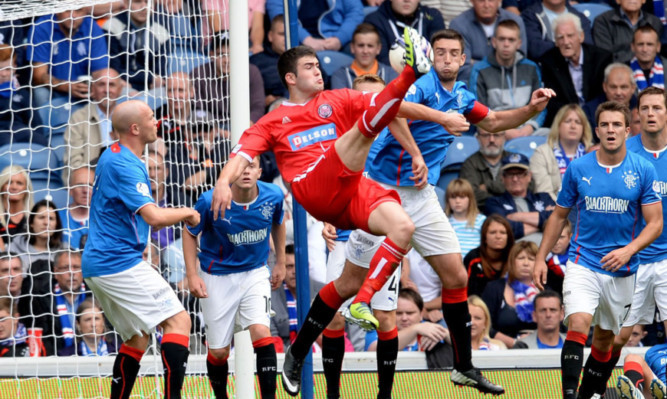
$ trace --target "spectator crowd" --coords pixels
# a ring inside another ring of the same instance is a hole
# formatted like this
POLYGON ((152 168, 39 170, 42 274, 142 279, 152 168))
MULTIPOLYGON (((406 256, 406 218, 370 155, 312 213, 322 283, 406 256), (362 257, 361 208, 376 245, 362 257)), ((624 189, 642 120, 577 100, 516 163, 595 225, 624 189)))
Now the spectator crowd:
MULTIPOLYGON (((609 1, 608 10, 590 20, 581 11, 586 3, 571 4, 566 0, 485 0, 453 1, 399 0, 300 1, 298 42, 324 54, 320 62, 328 89, 351 88, 356 77, 373 73, 388 83, 398 75, 389 65, 389 49, 408 25, 427 38, 448 26, 463 35, 465 59, 457 78, 494 112, 528 105, 533 91, 546 86, 557 93, 544 111, 514 129, 497 132, 472 127, 466 134, 477 148, 458 168, 455 178, 441 182, 443 208, 461 244, 463 264, 467 273, 473 350, 562 348, 564 340, 562 285, 572 227, 569 222, 546 260, 549 268, 548 289, 540 293, 532 277, 539 244, 569 163, 596 149, 595 109, 609 99, 626 104, 638 119, 637 92, 651 86, 663 88, 667 33, 661 21, 663 2, 609 1), (511 141, 530 136, 542 144, 522 153, 507 150, 511 141), (339 69, 329 70, 324 57, 345 61, 339 69)), ((40 196, 43 179, 33 167, 3 166, 0 177, 0 356, 82 356, 114 354, 119 345, 118 338, 81 276, 81 254, 86 242, 95 166, 100 155, 118 140, 109 121, 116 105, 129 98, 152 99, 160 137, 145 155, 152 195, 158 206, 193 206, 200 194, 212 188, 230 152, 230 71, 227 0, 156 0, 151 10, 146 0, 128 0, 22 20, 0 22, 0 157, 20 143, 55 148, 56 137, 62 137, 59 168, 47 180, 70 194, 63 204, 40 196), (62 104, 71 104, 65 126, 53 126, 53 114, 63 112, 62 104)), ((397 308, 399 349, 425 351, 432 367, 452 367, 451 339, 440 309, 439 280, 423 258, 412 251, 403 262, 397 308)), ((249 101, 251 125, 286 100, 287 92, 276 69, 278 58, 286 49, 282 0, 248 0, 249 101)), ((192 347, 205 354, 205 338, 198 300, 189 294, 178 227, 153 232, 145 256, 176 290, 192 318, 192 347)), ((290 195, 280 178, 271 153, 261 157, 262 181, 279 183, 284 189, 287 226, 287 277, 271 297, 276 314, 270 327, 279 352, 296 336, 296 299, 290 195)), ((320 221, 307 219, 313 293, 325 282, 327 250, 320 221)), ((348 324, 345 335, 347 351, 375 350, 377 338, 348 324)), ((636 344, 654 345, 665 342, 663 323, 652 323, 639 332, 636 344)))

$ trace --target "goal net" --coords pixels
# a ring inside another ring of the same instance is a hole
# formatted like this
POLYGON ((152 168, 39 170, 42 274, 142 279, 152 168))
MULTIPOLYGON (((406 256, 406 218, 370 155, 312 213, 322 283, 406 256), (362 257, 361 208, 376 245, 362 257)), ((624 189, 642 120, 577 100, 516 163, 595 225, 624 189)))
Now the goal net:
MULTIPOLYGON (((110 121, 114 107, 127 100, 145 101, 158 119, 158 142, 148 147, 144 158, 152 183, 152 193, 159 206, 192 206, 201 192, 211 188, 230 151, 228 55, 229 42, 227 8, 228 1, 170 0, 124 0, 112 2, 99 0, 7 0, 0 3, 0 230, 5 258, 0 260, 0 397, 108 397, 111 365, 121 342, 112 325, 106 321, 81 278, 81 251, 87 238, 89 206, 95 166, 100 155, 116 141, 110 121)), ((197 300, 188 293, 180 240, 181 226, 152 232, 145 256, 175 290, 192 319, 191 360, 201 367, 188 370, 200 376, 204 371, 202 356, 206 352, 204 329, 197 300)), ((141 377, 134 392, 137 397, 160 397, 162 366, 158 351, 161 335, 158 331, 142 363, 141 377)), ((194 397, 209 397, 208 379, 189 379, 183 391, 194 397)), ((247 44, 247 36, 235 38, 247 44)))

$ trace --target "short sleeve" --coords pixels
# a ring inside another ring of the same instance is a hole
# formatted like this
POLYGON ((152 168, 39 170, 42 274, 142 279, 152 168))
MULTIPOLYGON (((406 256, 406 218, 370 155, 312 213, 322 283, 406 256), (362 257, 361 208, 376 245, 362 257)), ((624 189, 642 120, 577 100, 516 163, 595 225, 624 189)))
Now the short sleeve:
POLYGON ((557 201, 556 200, 557 205, 566 208, 570 208, 574 206, 578 197, 578 194, 576 181, 573 175, 573 167, 568 167, 563 177, 562 183, 561 190, 558 194, 557 201))
POLYGON ((271 149, 272 143, 270 134, 266 129, 264 124, 258 123, 252 126, 245 131, 240 138, 238 143, 232 151, 232 155, 240 155, 247 159, 251 163, 255 156, 259 155, 271 149))
POLYGON ((51 52, 52 45, 48 37, 47 33, 52 21, 48 18, 47 20, 43 20, 33 27, 29 34, 32 45, 28 48, 27 57, 28 61, 33 62, 39 62, 46 63, 51 61, 51 52))
POLYGON ((91 20, 92 28, 91 42, 90 67, 90 71, 93 72, 107 68, 109 64, 109 58, 108 60, 109 53, 106 40, 105 39, 104 33, 100 27, 95 22, 91 20))
POLYGON ((120 165, 115 165, 120 173, 114 173, 117 184, 119 198, 130 210, 136 213, 144 206, 154 202, 151 192, 149 181, 146 174, 141 173, 138 166, 118 164, 120 165))
POLYGON ((414 84, 412 85, 411 85, 406 94, 404 98, 404 100, 409 102, 421 104, 423 103, 425 96, 425 92, 424 94, 423 89, 415 84, 414 84))
POLYGON ((641 205, 647 205, 652 204, 657 202, 661 202, 661 198, 659 194, 660 190, 658 178, 655 169, 652 165, 646 165, 644 168, 641 198, 641 205))
POLYGON ((206 194, 201 194, 194 207, 194 208, 200 215, 200 222, 197 226, 191 227, 192 226, 187 226, 188 231, 193 235, 196 236, 200 234, 209 221, 210 207, 210 202, 206 194))

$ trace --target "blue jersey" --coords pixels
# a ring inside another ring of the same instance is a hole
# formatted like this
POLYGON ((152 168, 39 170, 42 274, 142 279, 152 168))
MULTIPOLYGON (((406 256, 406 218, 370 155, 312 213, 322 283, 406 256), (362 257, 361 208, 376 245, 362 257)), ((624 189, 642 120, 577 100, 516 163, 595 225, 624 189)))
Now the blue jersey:
MULTIPOLYGON (((657 179, 656 190, 662 199, 663 209, 663 220, 667 220, 667 152, 663 150, 656 152, 650 151, 644 148, 641 139, 641 135, 637 135, 627 140, 627 149, 638 154, 653 164, 657 174, 657 179)), ((660 261, 667 258, 667 231, 663 228, 663 233, 652 243, 646 248, 639 253, 640 263, 651 263, 660 261)), ((646 224, 642 217, 641 224, 642 229, 646 224)))
POLYGON ((628 263, 614 273, 601 268, 600 259, 610 252, 628 244, 639 235, 642 216, 640 206, 660 202, 660 198, 654 190, 654 183, 657 177, 655 170, 650 163, 635 153, 628 151, 626 156, 619 166, 607 167, 598 164, 595 151, 573 161, 567 169, 563 178, 562 187, 557 200, 558 205, 565 208, 576 207, 578 211, 576 225, 574 226, 569 253, 569 260, 600 273, 616 276, 626 276, 635 273, 639 262, 638 255, 633 255, 628 263))
POLYGON ((75 219, 66 207, 58 212, 63 225, 63 241, 68 244, 69 247, 73 249, 79 249, 81 240, 82 237, 88 234, 89 226, 89 220, 80 221, 75 219))
POLYGON ((667 356, 667 344, 659 344, 661 345, 656 345, 649 349, 645 354, 645 360, 646 362, 653 372, 662 382, 667 384, 666 372, 667 356))
POLYGON ((199 259, 202 270, 213 275, 223 275, 251 270, 266 265, 269 254, 269 243, 272 224, 281 224, 283 216, 283 204, 284 196, 280 188, 273 184, 257 181, 259 196, 250 204, 241 204, 231 201, 231 209, 226 210, 223 218, 213 219, 211 208, 213 189, 202 194, 194 207, 201 215, 200 223, 195 227, 187 227, 189 232, 195 236, 201 234, 199 259))
MULTIPOLYGON (((474 94, 468 90, 465 84, 461 82, 456 82, 451 92, 443 87, 434 68, 429 73, 423 76, 412 85, 405 96, 405 100, 414 103, 419 103, 440 111, 458 112, 465 115, 472 123, 476 123, 483 119, 488 113, 488 108, 477 102, 474 94)), ((385 131, 380 134, 374 143, 371 152, 378 151, 371 163, 366 165, 370 177, 376 181, 397 186, 414 186, 415 182, 409 179, 412 175, 412 158, 389 132, 385 131)), ((439 124, 427 121, 415 120, 409 122, 411 132, 429 170, 428 177, 428 183, 436 185, 440 175, 440 165, 446 156, 447 150, 454 138, 439 124)))
POLYGON ((96 169, 89 220, 89 233, 82 259, 82 270, 84 278, 115 274, 134 267, 142 261, 142 255, 148 240, 149 226, 138 213, 145 205, 154 204, 151 192, 149 176, 144 163, 125 146, 115 143, 106 151, 101 156, 96 169))

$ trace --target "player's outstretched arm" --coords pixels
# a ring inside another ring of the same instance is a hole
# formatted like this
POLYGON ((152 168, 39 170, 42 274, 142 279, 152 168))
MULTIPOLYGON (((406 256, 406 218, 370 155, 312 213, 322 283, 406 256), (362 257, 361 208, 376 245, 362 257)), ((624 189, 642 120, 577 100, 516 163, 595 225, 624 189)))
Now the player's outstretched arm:
POLYGON ((139 212, 142 217, 153 229, 158 230, 178 223, 184 221, 191 226, 196 226, 200 220, 200 216, 198 212, 191 208, 160 208, 154 204, 150 204, 143 207, 139 212))
POLYGON ((224 167, 217 181, 213 192, 211 209, 213 213, 213 220, 217 220, 218 216, 223 217, 226 209, 230 209, 231 205, 231 193, 230 184, 240 177, 244 169, 251 163, 246 158, 240 155, 237 155, 230 159, 224 167))
POLYGON ((533 279, 536 285, 540 290, 544 290, 544 284, 546 284, 547 268, 546 261, 546 257, 552 249, 559 237, 565 225, 570 209, 557 206, 547 221, 544 228, 542 240, 536 256, 533 279))
POLYGON ((185 228, 182 237, 183 253, 186 270, 186 274, 189 290, 196 298, 204 298, 208 297, 205 284, 199 276, 197 272, 197 237, 195 236, 186 229, 185 228))
POLYGON ((271 233, 274 244, 276 256, 276 262, 272 271, 271 280, 270 279, 272 291, 273 290, 277 289, 284 280, 286 272, 285 264, 286 260, 285 250, 286 238, 285 218, 284 217, 281 224, 273 224, 271 233))
POLYGON ((662 233, 663 223, 662 202, 658 202, 648 205, 641 205, 642 212, 646 225, 640 234, 632 241, 627 245, 610 252, 601 259, 602 267, 607 270, 615 272, 628 262, 632 256, 652 243, 662 233))
POLYGON ((398 116, 414 120, 420 120, 433 122, 442 125, 451 135, 459 136, 470 129, 470 124, 463 115, 453 112, 444 112, 433 109, 424 105, 405 101, 403 101, 400 106, 398 116))
POLYGON ((515 128, 523 124, 530 119, 544 110, 550 99, 556 96, 555 92, 551 89, 545 88, 540 88, 532 93, 531 99, 530 103, 522 107, 509 110, 495 112, 490 110, 487 116, 476 125, 486 130, 492 132, 497 132, 515 128))
POLYGON ((412 168, 413 176, 409 178, 414 181, 417 188, 422 189, 428 184, 428 168, 418 147, 408 127, 407 122, 404 118, 395 118, 388 126, 392 135, 407 152, 412 158, 412 168))

